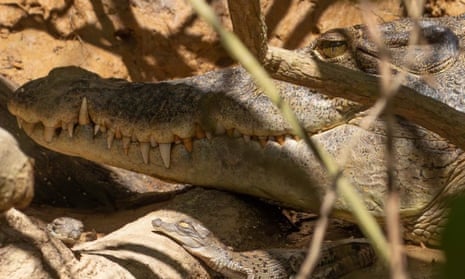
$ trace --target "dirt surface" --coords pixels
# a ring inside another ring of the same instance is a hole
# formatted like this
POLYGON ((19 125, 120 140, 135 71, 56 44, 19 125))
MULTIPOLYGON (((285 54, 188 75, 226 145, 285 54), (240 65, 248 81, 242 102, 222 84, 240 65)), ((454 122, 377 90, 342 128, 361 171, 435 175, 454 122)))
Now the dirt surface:
MULTIPOLYGON (((184 0, 149 1, 145 0, 103 0, 99 1, 79 0, 74 1, 54 0, 2 0, 0 4, 0 73, 19 84, 47 74, 51 68, 68 65, 77 65, 98 73, 105 77, 117 77, 140 81, 154 81, 194 75, 216 68, 228 66, 233 63, 218 42, 216 35, 204 21, 199 20, 184 0)), ((360 6, 353 1, 337 1, 329 5, 324 1, 269 1, 262 1, 268 30, 269 41, 273 45, 293 49, 306 45, 316 35, 329 29, 362 23, 360 6)), ((405 12, 399 0, 378 1, 370 10, 381 22, 401 17, 405 12)), ((465 11, 465 4, 461 1, 431 0, 426 6, 425 13, 432 15, 456 15, 465 11)), ((225 26, 231 27, 226 0, 216 0, 211 3, 225 26)))
MULTIPOLYGON (((216 34, 202 21, 198 19, 184 0, 154 1, 134 0, 130 1, 116 0, 91 1, 85 0, 70 1, 56 0, 9 0, 0 2, 0 26, 3 26, 0 36, 0 73, 20 84, 32 79, 45 75, 54 67, 69 65, 77 65, 98 73, 105 77, 117 77, 140 81, 152 81, 192 75, 218 67, 230 66, 233 62, 218 43, 216 34)), ((273 45, 295 48, 306 44, 317 33, 331 28, 361 23, 360 9, 350 1, 341 1, 326 9, 325 5, 315 4, 310 1, 262 1, 265 9, 270 41, 273 45)), ((385 1, 375 13, 385 20, 393 19, 403 13, 397 1, 385 1)), ((212 5, 226 27, 231 25, 227 9, 226 1, 212 1, 212 5)))
MULTIPOLYGON (((54 67, 76 65, 95 72, 105 77, 117 77, 137 81, 154 81, 194 75, 216 68, 230 66, 234 62, 223 50, 212 30, 194 14, 184 0, 102 0, 98 1, 82 0, 69 1, 61 0, 0 0, 0 74, 19 84, 45 75, 54 67)), ((282 246, 298 246, 307 243, 313 227, 313 218, 308 216, 297 218, 290 222, 282 216, 277 208, 264 205, 255 200, 249 200, 233 209, 216 213, 216 209, 241 201, 245 198, 221 193, 217 196, 231 196, 231 200, 210 208, 202 205, 217 198, 205 198, 203 193, 190 191, 178 197, 178 201, 165 202, 149 207, 112 213, 96 213, 88 210, 76 212, 37 204, 26 212, 47 222, 56 217, 66 215, 81 218, 89 229, 102 234, 107 234, 155 209, 162 208, 180 208, 180 204, 186 203, 190 213, 194 214, 210 227, 217 228, 219 236, 236 249, 246 249, 282 246)), ((306 45, 318 34, 332 28, 362 23, 360 6, 353 1, 339 1, 330 5, 324 3, 332 1, 308 1, 289 0, 285 1, 262 1, 267 25, 270 44, 291 49, 306 45)), ((435 16, 456 15, 465 12, 464 1, 429 0, 424 13, 435 16)), ((398 0, 379 1, 371 10, 381 22, 399 18, 406 13, 398 0)), ((334 221, 330 236, 336 238, 358 234, 357 229, 349 228, 347 224, 334 221)), ((225 25, 231 27, 226 1, 215 0, 210 2, 225 25)), ((71 198, 73 207, 79 208, 79 192, 71 198)), ((427 276, 419 266, 417 276, 427 276)), ((430 262, 436 257, 429 257, 425 267, 430 268, 430 262)), ((45 194, 39 194, 41 203, 46 200, 45 194)), ((197 267, 201 274, 206 274, 203 266, 197 267)), ((50 188, 49 193, 56 193, 56 188, 50 188)), ((73 187, 76 182, 71 180, 68 186, 73 187)), ((378 266, 375 274, 382 274, 378 266)))

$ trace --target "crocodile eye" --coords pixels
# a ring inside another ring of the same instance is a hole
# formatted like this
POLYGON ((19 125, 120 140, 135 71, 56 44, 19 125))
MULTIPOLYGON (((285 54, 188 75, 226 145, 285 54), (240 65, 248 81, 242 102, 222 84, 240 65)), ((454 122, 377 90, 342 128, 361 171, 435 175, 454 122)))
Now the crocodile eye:
POLYGON ((178 229, 184 232, 190 232, 194 231, 194 229, 191 224, 185 221, 179 221, 177 224, 178 229))
POLYGON ((345 54, 348 48, 348 44, 346 39, 342 33, 336 32, 329 32, 322 35, 318 40, 315 50, 324 58, 332 59, 330 58, 336 58, 345 54))
POLYGON ((196 233, 196 231, 194 227, 191 223, 184 221, 178 221, 180 222, 176 223, 176 228, 181 232, 188 235, 195 235, 196 233))
POLYGON ((210 231, 199 223, 195 222, 185 221, 183 220, 176 223, 176 228, 181 232, 186 235, 200 239, 204 239, 210 235, 210 231))
POLYGON ((345 53, 347 49, 347 45, 346 42, 338 41, 323 41, 319 46, 320 53, 325 57, 328 58, 334 58, 340 56, 341 56, 345 53))

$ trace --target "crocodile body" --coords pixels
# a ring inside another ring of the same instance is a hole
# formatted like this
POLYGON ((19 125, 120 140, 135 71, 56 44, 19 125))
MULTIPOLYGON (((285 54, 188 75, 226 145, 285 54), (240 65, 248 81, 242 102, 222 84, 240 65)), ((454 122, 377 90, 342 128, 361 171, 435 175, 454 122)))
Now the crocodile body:
MULTIPOLYGON (((224 189, 269 199, 294 208, 315 212, 319 209, 322 198, 331 181, 314 156, 300 139, 293 136, 290 128, 273 105, 255 86, 248 74, 241 68, 225 69, 194 77, 157 83, 133 83, 116 79, 103 79, 95 74, 76 67, 56 68, 46 77, 29 82, 18 89, 9 103, 9 110, 15 115, 27 134, 40 144, 59 152, 148 174, 168 180, 224 189)), ((399 117, 394 128, 395 182, 400 190, 401 204, 400 212, 406 238, 435 245, 439 244, 440 234, 446 220, 448 198, 463 192, 465 155, 462 150, 436 134, 399 117)), ((275 81, 284 99, 289 102, 307 132, 341 163, 341 155, 354 134, 359 137, 357 144, 349 150, 344 174, 357 189, 370 212, 381 220, 383 216, 386 173, 384 158, 386 140, 383 121, 379 119, 369 131, 359 127, 360 117, 366 108, 359 104, 342 99, 325 97, 314 90, 283 82, 275 81)), ((443 102, 456 102, 456 109, 464 99, 462 87, 464 75, 456 75, 462 68, 459 60, 429 74, 446 94, 450 94, 450 77, 447 72, 454 73, 454 83, 458 84, 454 97, 441 97, 443 102)), ((351 221, 349 206, 341 199, 336 202, 333 215, 351 221)), ((353 41, 363 40, 363 28, 345 29, 353 41)), ((335 62, 359 68, 356 55, 335 62)), ((406 84, 416 90, 421 90, 420 82, 412 73, 406 84)), ((448 59, 461 58, 457 52, 452 51, 448 59)), ((457 43, 462 47, 463 39, 457 36, 457 43)), ((437 44, 451 44, 447 39, 437 44)), ((462 20, 452 17, 448 22, 462 20)))
MULTIPOLYGON (((305 257, 305 250, 293 249, 258 250, 242 252, 234 252, 213 235, 210 231, 190 216, 177 212, 170 212, 164 216, 153 220, 152 225, 155 232, 161 233, 173 239, 185 248, 188 252, 202 260, 211 268, 229 278, 265 278, 286 279, 296 274, 305 257)), ((376 259, 374 251, 366 240, 354 239, 326 243, 323 249, 321 259, 314 273, 311 278, 337 278, 354 270, 373 264, 376 259)))

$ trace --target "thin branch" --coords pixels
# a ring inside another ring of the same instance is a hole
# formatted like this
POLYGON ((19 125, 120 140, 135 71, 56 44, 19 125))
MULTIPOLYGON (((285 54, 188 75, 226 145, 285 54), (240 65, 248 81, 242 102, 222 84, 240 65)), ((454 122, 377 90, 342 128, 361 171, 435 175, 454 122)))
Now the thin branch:
POLYGON ((324 239, 325 233, 327 229, 329 222, 329 217, 332 211, 332 209, 338 197, 336 189, 337 185, 333 184, 331 188, 326 191, 320 210, 320 215, 316 223, 315 228, 310 246, 309 246, 307 255, 301 266, 299 271, 297 275, 296 274, 296 279, 301 279, 310 278, 317 264, 320 257, 322 244, 324 239))
MULTIPOLYGON (((324 94, 336 97, 340 97, 371 106, 379 97, 380 82, 378 77, 370 75, 335 64, 319 61, 311 58, 309 54, 305 54, 274 47, 269 47, 265 67, 273 78, 312 88, 324 94)), ((464 126, 465 120, 465 113, 432 98, 415 91, 402 85, 392 100, 393 113, 404 117, 444 137, 461 148, 465 150, 465 128, 459 129, 464 126)))

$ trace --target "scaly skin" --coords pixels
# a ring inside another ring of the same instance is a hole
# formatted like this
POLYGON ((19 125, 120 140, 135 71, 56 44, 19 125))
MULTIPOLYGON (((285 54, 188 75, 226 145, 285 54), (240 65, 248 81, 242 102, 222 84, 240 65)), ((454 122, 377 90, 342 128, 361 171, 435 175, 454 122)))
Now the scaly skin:
MULTIPOLYGON (((133 83, 112 79, 103 79, 94 74, 75 67, 54 69, 48 76, 28 83, 19 89, 9 103, 9 110, 19 118, 27 134, 40 144, 59 152, 144 173, 165 179, 244 193, 272 200, 299 209, 317 212, 324 193, 331 183, 315 157, 302 142, 291 135, 289 127, 271 103, 254 85, 250 77, 240 68, 226 69, 191 78, 151 84, 133 83), (99 131, 94 137, 94 130, 99 131)), ((445 206, 450 198, 463 191, 464 177, 464 156, 463 151, 435 134, 399 118, 399 123, 393 128, 396 163, 394 171, 396 182, 400 190, 401 206, 400 211, 406 237, 415 241, 437 245, 446 214, 445 206)), ((349 101, 324 97, 313 90, 281 82, 276 82, 283 96, 291 105, 308 133, 333 155, 341 163, 343 150, 355 133, 359 138, 357 144, 349 150, 344 174, 356 188, 370 212, 381 220, 383 216, 385 183, 384 144, 386 140, 382 120, 369 131, 358 128, 359 118, 356 113, 364 111, 364 107, 349 101)), ((348 206, 341 198, 336 204, 333 214, 337 217, 351 220, 348 206)), ((455 74, 460 63, 447 64, 440 72, 430 72, 433 78, 450 70, 455 74)), ((336 59, 336 63, 345 63, 349 67, 356 67, 354 60, 336 59)), ((348 35, 361 28, 345 29, 348 35)), ((437 44, 437 50, 443 44, 451 44, 446 40, 437 44)), ((447 55, 436 59, 443 61, 447 55)), ((447 83, 437 90, 447 88, 447 83)))
MULTIPOLYGON (((297 249, 285 249, 257 250, 242 252, 235 252, 226 246, 198 221, 187 215, 174 211, 167 211, 165 215, 151 221, 154 231, 166 235, 180 244, 190 253, 205 262, 209 267, 227 277, 236 279, 245 278, 264 278, 287 279, 296 274, 305 257, 305 250, 297 249)), ((311 278, 338 278, 354 270, 368 266, 374 263, 376 259, 374 251, 366 240, 354 239, 326 243, 324 244, 321 258, 311 278)))

